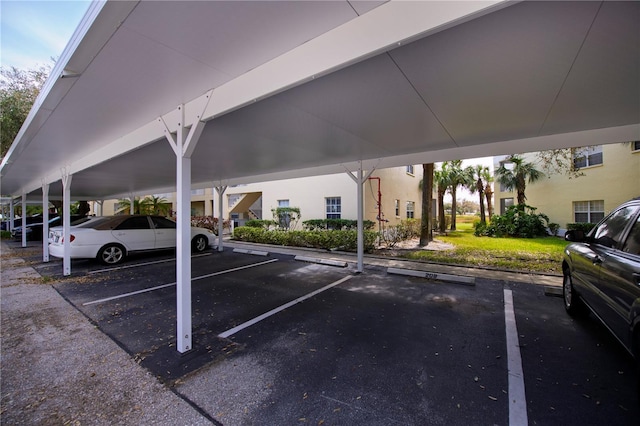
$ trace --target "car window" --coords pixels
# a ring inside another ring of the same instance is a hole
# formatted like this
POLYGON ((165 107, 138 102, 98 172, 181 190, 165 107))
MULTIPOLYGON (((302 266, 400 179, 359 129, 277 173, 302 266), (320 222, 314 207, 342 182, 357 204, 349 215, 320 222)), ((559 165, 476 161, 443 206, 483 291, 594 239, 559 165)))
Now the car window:
POLYGON ((146 216, 139 216, 135 217, 131 217, 125 220, 113 229, 122 230, 126 230, 128 229, 133 230, 150 229, 149 221, 146 216))
POLYGON ((626 206, 616 211, 608 217, 594 229, 593 235, 593 239, 595 243, 613 248, 620 248, 622 235, 626 226, 634 215, 637 207, 633 206, 626 206))
POLYGON ((161 217, 154 216, 153 218, 152 216, 152 221, 156 229, 174 229, 176 228, 176 224, 174 221, 161 217))
POLYGON ((640 217, 639 215, 630 232, 624 245, 622 249, 625 252, 632 253, 630 254, 640 255, 640 217))
POLYGON ((102 224, 112 220, 112 218, 107 216, 108 217, 102 217, 94 218, 94 219, 90 221, 86 221, 86 222, 79 225, 78 224, 78 228, 95 228, 102 224))
POLYGON ((92 220, 92 217, 85 217, 87 216, 79 218, 76 220, 75 221, 72 217, 71 226, 76 226, 89 221, 92 220))

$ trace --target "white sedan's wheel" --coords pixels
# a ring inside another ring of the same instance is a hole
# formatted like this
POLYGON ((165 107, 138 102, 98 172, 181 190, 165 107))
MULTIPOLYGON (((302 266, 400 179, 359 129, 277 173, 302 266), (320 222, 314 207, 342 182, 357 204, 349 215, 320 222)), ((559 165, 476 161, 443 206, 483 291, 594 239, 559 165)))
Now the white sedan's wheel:
POLYGON ((104 264, 110 265, 114 265, 119 263, 123 261, 125 257, 125 249, 121 245, 115 244, 110 244, 105 246, 99 251, 98 256, 98 260, 104 264))
POLYGON ((192 247, 194 252, 202 252, 207 248, 208 244, 208 239, 202 235, 198 235, 193 239, 192 243, 192 247))

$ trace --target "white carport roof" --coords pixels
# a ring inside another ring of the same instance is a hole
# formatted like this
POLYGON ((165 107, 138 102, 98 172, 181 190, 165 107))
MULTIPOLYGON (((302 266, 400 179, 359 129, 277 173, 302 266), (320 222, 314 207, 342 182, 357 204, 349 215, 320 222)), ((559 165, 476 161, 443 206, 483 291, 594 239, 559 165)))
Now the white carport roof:
POLYGON ((2 195, 41 197, 42 183, 51 183, 51 197, 62 193, 61 174, 74 174, 71 192, 73 199, 100 199, 172 190, 176 187, 176 157, 164 134, 164 123, 174 132, 179 121, 178 106, 184 104, 185 126, 202 120, 207 123, 191 157, 193 188, 353 170, 360 160, 366 169, 465 158, 640 139, 640 2, 499 2, 421 2, 307 1, 301 2, 109 1, 92 5, 55 68, 33 110, 1 166, 2 195))

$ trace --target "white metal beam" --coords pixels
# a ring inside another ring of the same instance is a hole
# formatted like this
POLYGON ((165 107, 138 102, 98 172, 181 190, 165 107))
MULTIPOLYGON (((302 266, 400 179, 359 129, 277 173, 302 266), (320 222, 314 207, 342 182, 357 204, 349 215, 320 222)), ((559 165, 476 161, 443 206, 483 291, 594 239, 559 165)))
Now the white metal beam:
POLYGON ((357 202, 357 273, 363 273, 364 241, 364 229, 363 224, 364 218, 363 185, 371 175, 375 169, 371 169, 365 176, 363 172, 362 161, 360 161, 359 164, 356 177, 350 170, 347 169, 346 174, 357 184, 357 196, 356 194, 357 202))
POLYGON ((43 219, 42 239, 43 255, 43 262, 49 262, 50 258, 49 257, 48 234, 49 234, 49 188, 49 184, 43 181, 42 190, 42 197, 43 219))
POLYGON ((317 37, 215 89, 203 115, 202 120, 206 121, 332 72, 432 33, 438 32, 508 5, 505 0, 489 0, 464 2, 452 1, 441 2, 421 1, 390 1, 317 37))
MULTIPOLYGON (((192 335, 191 271, 191 225, 190 221, 191 213, 191 156, 201 134, 204 123, 197 121, 191 125, 189 130, 185 123, 185 109, 183 104, 177 108, 177 130, 175 139, 176 169, 177 230, 176 253, 176 283, 177 293, 176 297, 177 315, 177 349, 181 354, 189 351, 193 348, 192 335)), ((171 143, 170 133, 165 123, 167 140, 171 143)))
POLYGON ((62 172, 63 196, 63 213, 62 217, 63 227, 63 275, 68 277, 71 273, 70 248, 70 211, 71 201, 70 188, 73 175, 69 173, 67 169, 63 169, 62 172))
POLYGON ((26 194, 22 194, 21 204, 22 210, 21 214, 22 218, 22 222, 21 245, 22 247, 26 247, 27 244, 26 239, 26 228, 27 220, 26 222, 27 208, 27 194, 25 193, 26 194))
POLYGON ((218 205, 219 209, 218 222, 218 245, 217 249, 220 253, 224 250, 223 245, 223 229, 224 225, 223 210, 223 195, 228 187, 221 185, 215 187, 218 194, 218 205))

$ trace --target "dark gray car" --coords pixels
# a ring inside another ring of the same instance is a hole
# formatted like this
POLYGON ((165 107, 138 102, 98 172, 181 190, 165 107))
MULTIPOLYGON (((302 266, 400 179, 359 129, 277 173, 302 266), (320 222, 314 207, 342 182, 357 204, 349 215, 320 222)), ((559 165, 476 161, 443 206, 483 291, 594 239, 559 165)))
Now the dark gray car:
POLYGON ((601 221, 586 235, 579 231, 568 231, 564 238, 573 242, 565 248, 563 264, 564 283, 563 288, 565 308, 570 315, 577 316, 591 312, 601 321, 633 356, 640 362, 640 197, 619 206, 601 221))

